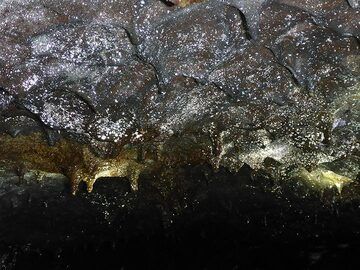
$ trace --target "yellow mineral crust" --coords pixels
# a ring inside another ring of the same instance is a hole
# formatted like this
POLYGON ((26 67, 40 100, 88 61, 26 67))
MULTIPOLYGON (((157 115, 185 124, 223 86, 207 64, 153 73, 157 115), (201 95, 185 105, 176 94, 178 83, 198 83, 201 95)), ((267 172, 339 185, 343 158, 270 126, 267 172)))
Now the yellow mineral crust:
MULTIPOLYGON (((133 190, 138 190, 138 179, 141 173, 145 168, 145 166, 135 161, 137 158, 136 154, 131 151, 126 151, 122 153, 115 158, 107 159, 102 159, 94 156, 88 149, 89 148, 84 147, 83 152, 84 162, 84 166, 80 167, 74 169, 71 175, 72 182, 74 183, 74 187, 75 189, 82 180, 87 184, 87 188, 88 192, 92 192, 94 183, 100 178, 107 177, 125 177, 129 179, 131 186, 133 190)), ((74 188, 73 192, 74 194, 76 191, 74 188)))
POLYGON ((322 168, 318 168, 310 172, 303 168, 299 170, 298 176, 302 180, 313 189, 323 190, 329 188, 333 188, 333 187, 337 188, 338 192, 341 193, 342 188, 347 185, 348 185, 354 181, 346 176, 340 175, 330 170, 322 168))
POLYGON ((176 5, 181 7, 185 7, 194 3, 197 3, 205 1, 203 0, 171 0, 168 2, 171 2, 176 5))
MULTIPOLYGON (((66 176, 70 179, 72 188, 72 193, 75 194, 81 182, 85 182, 87 186, 87 190, 91 192, 94 184, 99 178, 110 177, 124 177, 128 179, 133 190, 138 190, 138 179, 141 173, 153 174, 165 167, 179 166, 187 164, 195 164, 206 163, 207 144, 196 147, 191 143, 174 139, 174 142, 170 141, 165 145, 159 145, 158 149, 150 153, 145 153, 134 146, 124 147, 119 145, 118 154, 111 158, 101 158, 92 153, 87 145, 76 142, 72 140, 63 139, 57 142, 55 146, 49 146, 41 134, 34 134, 29 136, 20 136, 13 138, 7 135, 0 136, 0 167, 11 168, 15 170, 20 176, 25 174, 29 171, 34 172, 41 180, 44 175, 55 174, 61 174, 66 176), (141 151, 141 156, 145 155, 144 157, 138 158, 141 151)), ((319 167, 312 171, 308 171, 301 167, 293 176, 308 186, 312 189, 321 191, 330 188, 336 188, 340 193, 343 187, 352 183, 352 179, 323 168, 319 167)))
POLYGON ((96 156, 90 151, 86 145, 63 139, 54 146, 49 146, 39 133, 29 136, 21 136, 14 138, 7 136, 0 136, 0 165, 13 168, 21 174, 25 174, 28 171, 34 171, 41 177, 44 173, 61 174, 66 176, 70 179, 73 193, 76 193, 79 184, 83 181, 87 184, 88 191, 91 192, 94 184, 97 179, 104 177, 125 177, 129 179, 133 189, 137 190, 139 176, 146 166, 137 162, 137 149, 123 149, 116 157, 103 159, 96 156))

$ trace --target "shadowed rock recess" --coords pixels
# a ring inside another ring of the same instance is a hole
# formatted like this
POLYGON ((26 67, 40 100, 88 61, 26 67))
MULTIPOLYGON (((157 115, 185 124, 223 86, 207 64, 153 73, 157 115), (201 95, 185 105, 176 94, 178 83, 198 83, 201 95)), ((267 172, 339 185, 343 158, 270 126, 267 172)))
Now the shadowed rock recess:
MULTIPOLYGON (((144 263, 148 268, 180 269, 192 260, 194 269, 236 269, 240 267, 263 268, 279 263, 280 255, 268 250, 275 246, 285 253, 294 250, 287 259, 300 262, 295 267, 303 268, 322 267, 345 258, 342 254, 357 251, 359 237, 360 161, 360 3, 356 0, 213 0, 203 1, 181 0, 0 0, 0 269, 22 269, 30 264, 46 269, 63 269, 87 265, 91 268, 110 269, 114 265, 128 269, 144 263), (261 262, 255 259, 255 253, 265 258, 261 262), (134 252, 143 258, 142 262, 137 261, 134 252), (180 263, 176 254, 184 258, 180 263), (336 241, 341 236, 345 242, 336 241)), ((354 266, 349 255, 349 267, 354 266)))

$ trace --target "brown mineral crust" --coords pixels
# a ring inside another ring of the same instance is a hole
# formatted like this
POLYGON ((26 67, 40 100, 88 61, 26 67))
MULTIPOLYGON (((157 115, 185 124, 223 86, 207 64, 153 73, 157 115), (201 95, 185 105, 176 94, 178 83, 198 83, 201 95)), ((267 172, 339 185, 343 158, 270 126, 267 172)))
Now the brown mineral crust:
POLYGON ((14 139, 9 136, 4 135, 0 137, 2 147, 0 151, 2 162, 8 162, 13 164, 13 166, 31 166, 27 169, 37 168, 35 169, 56 173, 63 173, 70 163, 75 164, 82 160, 79 154, 80 148, 76 143, 70 143, 68 144, 63 141, 58 143, 53 147, 48 146, 42 135, 35 133, 30 136, 19 136, 14 139), (25 164, 21 164, 22 161, 25 164))
POLYGON ((194 134, 194 136, 182 137, 173 136, 164 143, 154 143, 154 142, 135 145, 127 145, 115 144, 109 145, 113 151, 117 148, 116 152, 107 157, 100 157, 94 154, 90 149, 90 144, 79 143, 69 138, 63 138, 57 142, 54 146, 49 146, 46 139, 41 133, 34 132, 29 135, 20 135, 15 138, 5 135, 0 135, 0 142, 1 146, 0 153, 1 165, 19 172, 20 174, 24 174, 28 171, 34 171, 38 173, 39 179, 41 182, 42 175, 51 173, 62 174, 69 177, 73 193, 77 191, 78 187, 81 182, 85 182, 88 186, 88 190, 91 191, 93 185, 98 178, 105 177, 127 177, 130 181, 133 189, 137 190, 137 183, 139 175, 143 173, 150 174, 154 174, 161 170, 164 166, 175 167, 190 164, 200 164, 210 162, 205 158, 211 156, 211 143, 208 138, 200 134, 194 134))
MULTIPOLYGON (((2 146, 0 152, 1 161, 8 167, 12 167, 17 170, 17 168, 22 168, 23 173, 29 170, 39 171, 45 173, 56 173, 63 174, 69 177, 72 187, 72 189, 75 193, 81 180, 90 186, 95 182, 95 178, 98 168, 104 164, 111 163, 115 167, 120 165, 125 162, 132 163, 136 166, 136 160, 131 151, 124 150, 114 158, 110 159, 101 159, 97 157, 89 151, 87 146, 71 140, 63 139, 57 142, 55 146, 49 146, 41 134, 33 133, 32 135, 26 136, 19 136, 14 139, 8 136, 0 136, 0 142, 2 146)), ((130 176, 126 172, 124 176, 130 176)))

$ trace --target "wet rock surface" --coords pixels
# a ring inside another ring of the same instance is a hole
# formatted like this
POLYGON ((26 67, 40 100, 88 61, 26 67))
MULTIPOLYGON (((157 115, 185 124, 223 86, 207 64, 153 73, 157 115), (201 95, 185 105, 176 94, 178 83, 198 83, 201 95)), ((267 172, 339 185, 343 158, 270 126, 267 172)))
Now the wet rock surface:
MULTIPOLYGON (((294 1, 204 1, 200 3, 180 2, 172 6, 160 1, 130 1, 116 3, 105 1, 68 1, 63 5, 50 1, 3 1, 1 7, 4 19, 1 25, 4 35, 1 70, 1 132, 9 135, 29 134, 29 130, 43 132, 51 145, 64 138, 87 144, 97 156, 100 144, 103 152, 111 153, 129 143, 136 148, 161 148, 176 137, 189 140, 196 136, 198 144, 205 144, 207 149, 197 158, 203 162, 237 169, 246 161, 243 157, 258 147, 250 138, 238 138, 243 132, 267 134, 263 146, 282 143, 285 149, 295 148, 299 155, 307 156, 311 152, 315 161, 308 164, 294 160, 290 150, 275 159, 284 164, 305 166, 309 171, 322 160, 327 161, 344 157, 335 150, 345 142, 335 136, 334 123, 345 122, 333 116, 340 105, 350 99, 354 106, 352 111, 357 111, 359 45, 357 32, 359 11, 344 0, 334 1, 308 1, 301 3, 294 1), (240 140, 249 144, 246 150, 236 148, 240 140), (339 21, 347 30, 335 29, 333 20, 339 21), (113 16, 118 9, 120 16, 113 16)), ((358 143, 350 143, 349 156, 357 151, 358 143)), ((250 164, 254 169, 262 168, 262 157, 259 162, 250 164)), ((160 154, 151 150, 153 157, 160 154)), ((351 141, 357 141, 356 135, 351 141)), ((71 173, 64 173, 71 178, 71 173)))
MULTIPOLYGON (((360 13, 358 1, 334 0, 260 0, 182 1, 134 0, 128 1, 84 0, 0 0, 0 151, 0 250, 0 266, 6 269, 22 269, 29 261, 47 269, 78 268, 81 262, 94 268, 102 267, 88 254, 97 255, 103 266, 111 268, 111 256, 123 254, 116 266, 136 268, 135 253, 145 258, 149 268, 180 268, 175 248, 188 260, 198 258, 194 268, 214 268, 233 269, 237 267, 269 268, 254 259, 245 262, 240 259, 266 253, 272 243, 284 251, 289 247, 295 250, 290 260, 302 261, 298 268, 325 267, 328 262, 348 259, 350 269, 354 264, 352 255, 358 249, 359 169, 360 13), (137 240, 145 248, 140 251, 135 248, 137 240), (191 238, 198 244, 191 248, 191 238)), ((264 261, 272 265, 281 257, 274 252, 264 261)))

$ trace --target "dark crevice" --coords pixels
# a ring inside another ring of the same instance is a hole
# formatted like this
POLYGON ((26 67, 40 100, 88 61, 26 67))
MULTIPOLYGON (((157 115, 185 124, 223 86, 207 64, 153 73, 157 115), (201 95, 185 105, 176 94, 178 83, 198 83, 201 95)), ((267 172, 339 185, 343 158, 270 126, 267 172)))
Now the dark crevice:
MULTIPOLYGON (((39 116, 35 114, 18 101, 14 101, 14 104, 18 110, 17 111, 18 115, 23 115, 32 119, 37 123, 42 130, 49 145, 50 146, 56 145, 55 144, 58 139, 54 136, 54 134, 57 130, 50 127, 43 123, 43 122, 39 116)), ((12 113, 13 117, 14 113, 12 113)))
POLYGON ((239 12, 241 19, 242 20, 245 33, 245 35, 246 39, 251 40, 253 40, 253 38, 251 34, 251 31, 249 27, 248 22, 245 15, 242 11, 235 7, 239 12))
POLYGON ((54 13, 58 16, 61 16, 66 17, 65 14, 61 13, 55 9, 45 4, 41 4, 42 7, 54 13))
POLYGON ((89 98, 87 96, 80 92, 76 91, 71 91, 71 93, 75 94, 77 98, 79 98, 80 101, 84 102, 93 113, 97 113, 97 110, 96 109, 89 98))
MULTIPOLYGON (((137 46, 139 43, 139 39, 136 34, 134 30, 132 28, 132 30, 127 27, 120 25, 118 26, 123 29, 125 32, 130 42, 133 46, 137 46)), ((112 34, 110 30, 111 35, 112 34)))
POLYGON ((286 69, 287 70, 288 70, 294 82, 297 86, 301 86, 301 84, 297 78, 297 76, 295 72, 294 72, 292 68, 282 63, 283 62, 279 59, 274 51, 274 50, 267 46, 264 47, 273 55, 273 56, 276 60, 276 63, 280 65, 286 69))
POLYGON ((167 0, 160 0, 162 3, 169 7, 171 7, 175 6, 175 3, 171 2, 173 1, 167 0))
POLYGON ((221 88, 223 87, 220 86, 216 83, 215 82, 211 82, 210 84, 226 95, 229 99, 230 102, 232 103, 236 103, 237 98, 235 96, 231 94, 227 91, 221 88))

